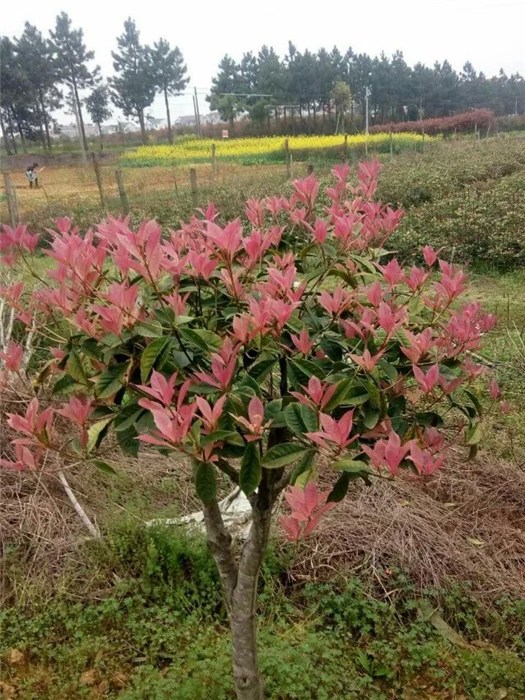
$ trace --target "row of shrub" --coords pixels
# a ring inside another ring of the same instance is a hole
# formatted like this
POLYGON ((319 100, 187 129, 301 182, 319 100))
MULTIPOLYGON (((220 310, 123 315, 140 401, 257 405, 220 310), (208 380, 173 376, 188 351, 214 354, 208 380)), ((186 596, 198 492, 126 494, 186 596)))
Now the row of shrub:
POLYGON ((469 133, 475 130, 487 129, 495 124, 495 115, 490 109, 475 109, 467 112, 445 117, 433 118, 416 121, 393 122, 374 126, 370 129, 370 133, 385 132, 393 131, 393 133, 406 132, 410 132, 423 133, 429 135, 461 133, 469 133))

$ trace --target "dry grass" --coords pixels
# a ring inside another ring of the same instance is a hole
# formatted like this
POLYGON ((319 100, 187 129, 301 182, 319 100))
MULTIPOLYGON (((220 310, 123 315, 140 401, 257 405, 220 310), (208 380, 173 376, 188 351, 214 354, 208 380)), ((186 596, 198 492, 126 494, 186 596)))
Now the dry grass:
MULTIPOLYGON (((346 499, 326 517, 315 536, 300 545, 290 573, 296 580, 327 579, 337 572, 359 573, 374 578, 386 596, 392 595, 391 572, 399 568, 408 575, 417 588, 442 585, 451 581, 470 581, 474 592, 486 601, 505 594, 525 596, 525 472, 511 463, 485 459, 466 464, 458 455, 434 478, 427 482, 402 476, 394 482, 378 481, 370 487, 354 485, 346 499)), ((0 470, 0 545, 2 553, 0 564, 1 600, 24 600, 26 591, 34 597, 35 585, 44 597, 46 591, 64 584, 80 598, 104 593, 99 588, 112 584, 97 569, 98 563, 81 545, 87 535, 54 475, 9 473, 0 470), (15 546, 17 559, 10 556, 15 546)), ((89 515, 104 529, 121 517, 141 522, 156 517, 165 517, 199 510, 188 465, 145 452, 138 461, 114 454, 112 462, 118 466, 119 477, 109 477, 78 469, 68 475, 71 485, 89 515)))
POLYGON ((393 482, 377 481, 370 487, 355 485, 344 503, 329 513, 320 526, 317 536, 303 544, 291 573, 298 578, 325 578, 343 570, 371 573, 386 594, 393 593, 389 579, 394 568, 402 569, 418 587, 434 586, 439 587, 447 581, 471 581, 474 592, 486 599, 508 594, 525 597, 525 470, 511 463, 485 458, 469 463, 457 454, 439 474, 427 482, 408 477, 400 477, 393 482))

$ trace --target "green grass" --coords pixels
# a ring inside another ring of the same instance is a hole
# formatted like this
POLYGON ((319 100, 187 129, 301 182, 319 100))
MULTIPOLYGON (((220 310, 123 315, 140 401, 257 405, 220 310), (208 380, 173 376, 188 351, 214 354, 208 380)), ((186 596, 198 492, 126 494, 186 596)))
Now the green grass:
MULTIPOLYGON (((91 697, 118 697, 127 699, 218 700, 233 698, 230 664, 230 643, 225 613, 220 600, 218 577, 203 542, 164 530, 143 531, 129 526, 111 531, 104 544, 92 545, 102 568, 113 577, 113 583, 102 599, 79 603, 64 595, 32 610, 4 609, 0 614, 0 678, 27 700, 55 700, 91 697), (16 663, 10 663, 14 650, 21 652, 16 663)), ((393 697, 431 698, 430 688, 451 698, 462 693, 474 700, 488 700, 497 689, 506 689, 509 700, 521 698, 525 692, 525 606, 508 600, 496 601, 490 613, 482 610, 463 588, 427 592, 424 600, 415 600, 410 584, 399 574, 392 579, 398 593, 394 603, 376 600, 357 579, 336 578, 330 583, 287 587, 277 581, 286 579, 282 555, 271 552, 262 575, 260 602, 260 662, 266 681, 267 697, 277 700, 328 700, 334 698, 388 700, 393 697), (439 613, 464 636, 466 648, 453 646, 422 614, 429 607, 439 613), (481 648, 470 643, 483 641, 481 648)))

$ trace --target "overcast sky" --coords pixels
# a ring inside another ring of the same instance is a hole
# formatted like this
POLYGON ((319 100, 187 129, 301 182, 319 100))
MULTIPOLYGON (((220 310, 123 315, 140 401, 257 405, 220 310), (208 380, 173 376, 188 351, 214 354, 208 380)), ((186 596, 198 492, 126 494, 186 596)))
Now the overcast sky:
MULTIPOLYGON (((261 0, 257 3, 246 0, 161 0, 147 2, 135 0, 87 0, 29 0, 29 2, 9 2, 8 12, 5 6, 0 19, 0 33, 15 37, 22 32, 25 21, 29 21, 45 33, 54 25, 56 15, 63 10, 69 14, 75 27, 83 27, 87 47, 93 50, 105 76, 112 74, 111 52, 116 46, 116 37, 122 33, 124 20, 128 17, 135 18, 143 43, 151 43, 162 36, 181 49, 188 68, 191 88, 198 87, 202 114, 209 110, 204 98, 222 56, 228 52, 236 61, 248 50, 256 51, 265 43, 274 47, 282 57, 290 39, 300 50, 338 47, 343 53, 350 45, 357 52, 365 52, 374 57, 383 50, 389 55, 399 48, 410 66, 419 61, 427 64, 448 59, 456 70, 460 70, 465 61, 470 60, 476 69, 493 76, 502 67, 507 73, 518 72, 525 76, 525 0, 377 0, 368 3, 349 0, 334 0, 330 2, 283 0, 261 0)), ((193 113, 191 95, 185 95, 172 100, 175 116, 193 113)), ((163 117, 162 102, 157 102, 151 112, 163 117)))

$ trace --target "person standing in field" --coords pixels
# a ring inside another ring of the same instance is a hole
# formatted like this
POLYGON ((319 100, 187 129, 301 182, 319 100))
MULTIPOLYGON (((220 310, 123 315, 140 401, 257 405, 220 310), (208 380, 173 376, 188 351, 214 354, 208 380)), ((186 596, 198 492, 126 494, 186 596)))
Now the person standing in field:
POLYGON ((32 188, 34 183, 36 188, 40 187, 39 186, 38 181, 38 172, 37 168, 39 163, 34 163, 26 169, 26 176, 29 182, 29 187, 32 188))

